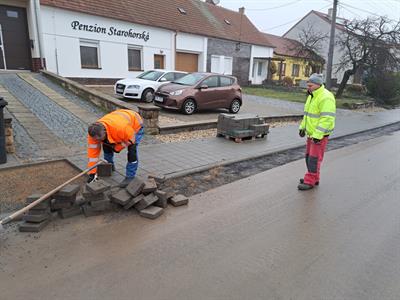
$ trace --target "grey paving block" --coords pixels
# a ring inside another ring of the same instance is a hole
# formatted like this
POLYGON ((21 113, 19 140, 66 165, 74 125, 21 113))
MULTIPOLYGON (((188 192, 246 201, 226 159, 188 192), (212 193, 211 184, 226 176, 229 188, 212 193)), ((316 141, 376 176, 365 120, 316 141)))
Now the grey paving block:
POLYGON ((86 204, 82 206, 82 208, 83 212, 86 217, 97 216, 102 214, 102 211, 96 210, 92 208, 89 204, 86 204))
POLYGON ((168 204, 167 192, 159 190, 158 190, 153 193, 158 197, 158 199, 154 204, 155 206, 163 208, 166 208, 168 204))
POLYGON ((56 195, 54 196, 54 200, 57 202, 75 202, 76 198, 76 194, 73 194, 69 196, 64 196, 56 195))
MULTIPOLYGON (((47 209, 50 205, 50 201, 51 200, 48 199, 44 200, 32 208, 31 209, 41 210, 43 209, 47 209)), ((26 198, 26 204, 30 204, 38 199, 42 196, 44 195, 40 194, 32 194, 26 198)))
POLYGON ((166 177, 164 176, 165 175, 152 173, 148 175, 148 178, 152 178, 158 183, 164 183, 166 179, 166 177))
POLYGON ((141 193, 145 184, 142 180, 136 177, 127 185, 126 190, 134 197, 135 197, 141 193))
POLYGON ((141 194, 137 196, 132 198, 131 199, 124 207, 125 210, 127 210, 134 206, 135 205, 139 202, 144 199, 145 196, 142 194, 141 194))
POLYGON ((189 200, 186 196, 179 194, 177 195, 176 195, 170 199, 169 200, 170 204, 176 207, 178 206, 187 205, 189 200))
POLYGON ((112 176, 112 164, 110 163, 106 163, 102 164, 101 163, 98 167, 97 165, 97 175, 100 177, 108 177, 112 176))
POLYGON ((163 214, 164 209, 160 207, 152 206, 150 206, 140 211, 140 216, 151 219, 154 219, 158 217, 163 214))
POLYGON ((87 191, 88 191, 94 195, 96 195, 104 192, 110 188, 111 186, 110 184, 103 180, 97 180, 97 181, 90 183, 86 184, 87 191))
POLYGON ((145 181, 145 184, 142 191, 143 194, 148 194, 153 192, 157 190, 157 184, 155 180, 156 179, 150 178, 145 181))
POLYGON ((82 210, 80 206, 78 205, 74 205, 73 207, 65 209, 60 209, 58 212, 59 216, 64 219, 67 218, 72 217, 78 215, 80 215, 82 212, 82 210))
POLYGON ((81 206, 89 202, 88 200, 81 195, 78 195, 75 202, 77 206, 78 205, 81 206))
POLYGON ((79 192, 80 188, 81 187, 77 184, 70 184, 64 187, 59 191, 55 194, 55 198, 59 197, 66 198, 73 196, 74 196, 79 192))
POLYGON ((73 206, 73 202, 66 202, 52 201, 50 206, 52 211, 58 210, 61 209, 67 209, 72 207, 73 206))
POLYGON ((103 199, 105 200, 97 201, 90 202, 90 206, 96 211, 103 211, 110 208, 110 203, 109 199, 103 199))
POLYGON ((42 230, 49 222, 51 220, 47 219, 39 223, 36 223, 24 222, 19 225, 19 231, 22 232, 38 232, 42 230))
POLYGON ((158 198, 157 196, 153 194, 150 194, 146 196, 133 207, 139 211, 140 211, 153 204, 158 200, 158 198))
POLYGON ((132 196, 132 195, 128 193, 125 189, 122 189, 112 195, 111 196, 111 200, 115 203, 119 204, 123 206, 125 205, 131 200, 132 196))
POLYGON ((48 212, 44 212, 46 213, 38 214, 31 214, 29 213, 23 216, 23 220, 27 222, 35 223, 39 223, 46 220, 50 218, 50 213, 48 212))

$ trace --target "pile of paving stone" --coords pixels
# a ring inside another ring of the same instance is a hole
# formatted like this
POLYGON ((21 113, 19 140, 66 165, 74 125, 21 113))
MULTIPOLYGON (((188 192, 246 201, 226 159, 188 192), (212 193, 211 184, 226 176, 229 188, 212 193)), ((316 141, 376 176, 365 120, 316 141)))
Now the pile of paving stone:
MULTIPOLYGON (((145 180, 137 178, 131 181, 126 188, 113 187, 106 181, 101 179, 84 186, 81 193, 81 187, 76 184, 71 184, 66 186, 55 194, 51 200, 45 200, 28 211, 23 217, 24 221, 19 227, 19 230, 23 232, 39 232, 48 224, 51 219, 57 216, 64 218, 72 217, 82 213, 87 217, 98 215, 110 209, 114 206, 123 207, 125 210, 134 209, 144 218, 154 219, 162 215, 168 204, 175 206, 187 205, 189 200, 187 197, 170 191, 163 191, 158 189, 159 184, 163 183, 165 178, 161 176, 155 176, 151 175, 145 180)), ((41 195, 34 194, 28 197, 25 203, 29 204, 38 199, 41 195)))

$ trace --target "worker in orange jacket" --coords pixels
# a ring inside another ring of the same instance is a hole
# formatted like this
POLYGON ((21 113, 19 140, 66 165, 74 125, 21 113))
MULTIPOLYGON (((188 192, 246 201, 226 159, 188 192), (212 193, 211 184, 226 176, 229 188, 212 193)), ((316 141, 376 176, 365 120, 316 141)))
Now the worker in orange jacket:
MULTIPOLYGON (((135 177, 138 166, 138 146, 144 134, 143 123, 142 117, 137 113, 133 111, 125 109, 119 109, 108 114, 89 126, 88 131, 88 167, 93 166, 99 159, 101 148, 103 148, 104 156, 105 160, 112 164, 114 171, 114 152, 118 153, 126 147, 128 148, 126 171, 126 178, 121 182, 120 186, 123 187, 127 186, 131 180, 135 177)), ((89 172, 89 177, 88 182, 96 181, 96 168, 89 172)))

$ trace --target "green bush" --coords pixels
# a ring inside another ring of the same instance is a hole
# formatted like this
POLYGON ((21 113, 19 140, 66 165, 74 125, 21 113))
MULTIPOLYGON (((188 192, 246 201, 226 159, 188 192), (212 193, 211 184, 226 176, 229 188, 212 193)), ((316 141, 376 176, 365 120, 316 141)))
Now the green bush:
POLYGON ((286 77, 283 78, 282 81, 283 86, 287 86, 289 87, 293 86, 293 81, 291 77, 286 76, 286 77))
POLYGON ((383 104, 391 105, 395 105, 399 101, 400 95, 400 73, 386 73, 381 75, 370 76, 367 80, 366 86, 369 94, 370 95, 379 102, 383 104))

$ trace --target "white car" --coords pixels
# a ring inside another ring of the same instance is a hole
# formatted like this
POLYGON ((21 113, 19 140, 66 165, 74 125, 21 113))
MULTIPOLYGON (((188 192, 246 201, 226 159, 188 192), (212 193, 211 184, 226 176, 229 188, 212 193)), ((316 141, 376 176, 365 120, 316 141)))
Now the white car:
POLYGON ((135 78, 127 78, 117 81, 114 87, 114 91, 116 95, 131 99, 139 99, 145 102, 152 102, 153 100, 154 92, 163 84, 171 82, 180 78, 187 74, 186 72, 167 70, 154 69, 145 72, 139 75, 135 78))

